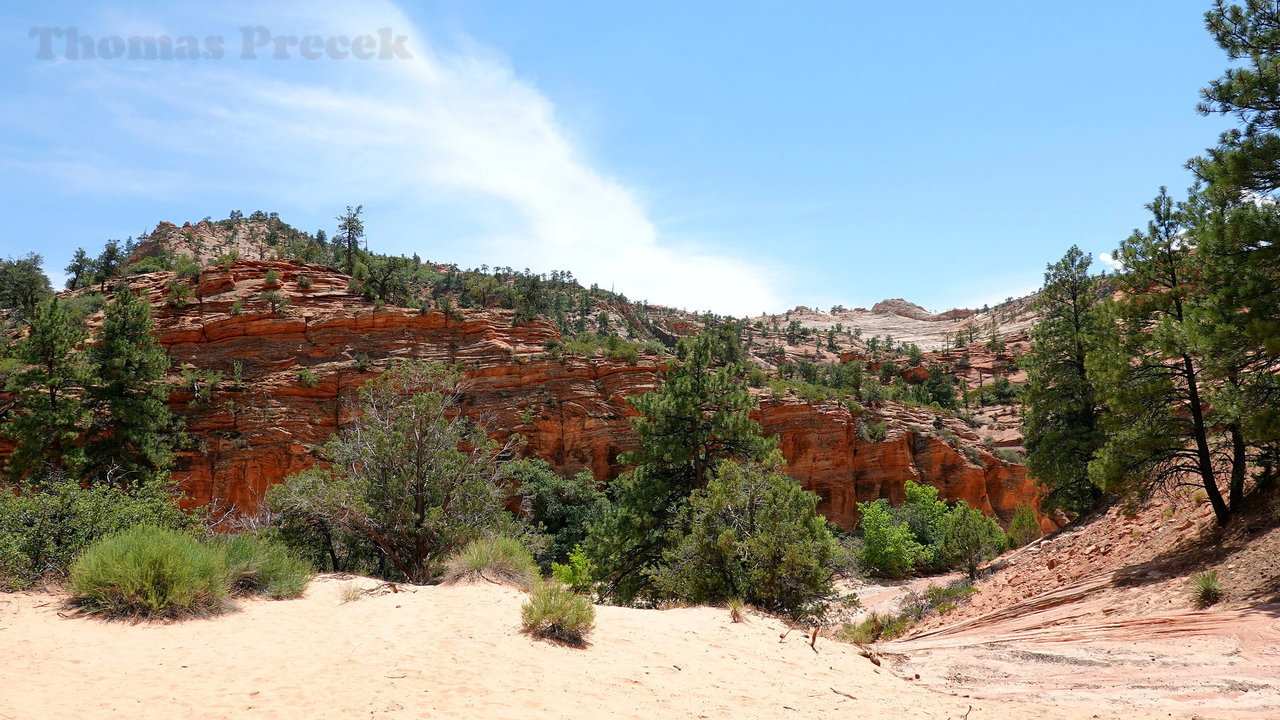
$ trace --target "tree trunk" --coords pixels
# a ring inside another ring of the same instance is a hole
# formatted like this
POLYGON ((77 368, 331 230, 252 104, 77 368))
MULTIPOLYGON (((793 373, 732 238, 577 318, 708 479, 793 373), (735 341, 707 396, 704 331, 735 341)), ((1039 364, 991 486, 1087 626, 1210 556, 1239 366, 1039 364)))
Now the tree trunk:
POLYGON ((1207 439, 1207 433, 1199 395, 1195 369, 1190 356, 1184 355, 1182 357, 1193 424, 1192 433, 1195 441, 1198 467, 1207 496, 1213 507, 1218 525, 1225 525, 1229 522, 1231 510, 1226 504, 1217 486, 1207 439))
POLYGON ((1246 445, 1239 426, 1231 423, 1228 428, 1232 446, 1232 454, 1231 473, 1229 491, 1229 510, 1233 513, 1240 511, 1243 500, 1243 494, 1246 471, 1246 445))

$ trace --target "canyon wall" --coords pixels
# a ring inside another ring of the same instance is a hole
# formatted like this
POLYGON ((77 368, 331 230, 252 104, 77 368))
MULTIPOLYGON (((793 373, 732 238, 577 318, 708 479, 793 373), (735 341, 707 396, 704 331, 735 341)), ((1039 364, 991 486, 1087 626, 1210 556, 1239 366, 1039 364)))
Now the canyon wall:
MULTIPOLYGON (((398 359, 415 358, 456 364, 466 376, 461 410, 501 438, 518 432, 528 440, 527 449, 566 473, 588 468, 597 479, 612 479, 625 470, 617 456, 637 445, 628 420, 635 413, 625 398, 657 387, 665 359, 646 355, 633 362, 555 354, 547 346, 560 336, 554 325, 540 320, 513 326, 511 312, 497 309, 443 312, 376 307, 348 291, 347 278, 328 268, 285 262, 239 261, 226 268, 206 268, 194 286, 195 299, 178 308, 164 301, 169 272, 134 277, 134 288, 152 297, 157 336, 174 359, 172 409, 183 418, 190 440, 180 455, 175 475, 194 505, 215 502, 252 509, 270 485, 317 462, 317 449, 357 408, 357 387, 398 359), (288 305, 274 313, 262 294, 269 289, 289 299, 288 305), (266 285, 266 272, 276 271, 278 283, 266 285)), ((900 502, 907 479, 936 485, 946 499, 962 499, 1007 521, 1019 505, 1036 503, 1039 491, 1020 466, 996 459, 962 421, 924 409, 910 409, 890 404, 855 415, 842 404, 811 405, 794 397, 765 396, 755 414, 767 435, 776 435, 792 476, 821 497, 820 510, 835 523, 851 529, 857 521, 856 502, 884 497, 900 502), (884 423, 884 438, 868 440, 865 425, 884 423)))

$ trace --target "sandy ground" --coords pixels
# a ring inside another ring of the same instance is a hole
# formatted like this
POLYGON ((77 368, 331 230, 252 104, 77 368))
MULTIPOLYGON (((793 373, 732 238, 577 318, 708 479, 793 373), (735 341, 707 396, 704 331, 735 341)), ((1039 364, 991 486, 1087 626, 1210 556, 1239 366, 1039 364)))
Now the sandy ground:
POLYGON ((819 639, 816 653, 798 631, 781 640, 782 624, 759 616, 734 625, 723 608, 696 608, 661 611, 600 607, 590 648, 574 649, 531 639, 517 631, 522 592, 500 586, 420 587, 341 604, 340 590, 349 580, 321 576, 298 601, 242 601, 236 613, 170 624, 108 622, 66 614, 59 596, 37 593, 0 595, 0 718, 16 720, 55 718, 534 718, 827 718, 1058 718, 1062 719, 1167 717, 1167 712, 1125 708, 1120 713, 1099 704, 1041 696, 980 699, 965 690, 938 692, 871 663, 856 647, 819 639))

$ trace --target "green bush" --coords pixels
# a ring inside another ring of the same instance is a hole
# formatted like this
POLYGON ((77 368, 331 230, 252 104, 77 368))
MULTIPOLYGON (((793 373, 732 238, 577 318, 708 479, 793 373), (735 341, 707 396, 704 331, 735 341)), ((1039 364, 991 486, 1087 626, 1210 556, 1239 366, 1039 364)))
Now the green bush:
POLYGON ((171 487, 165 483, 152 481, 128 491, 100 484, 85 487, 61 474, 54 474, 19 488, 0 487, 0 588, 16 589, 27 586, 46 575, 63 576, 76 556, 91 544, 106 535, 137 525, 153 525, 180 529, 191 526, 193 518, 178 508, 171 487))
POLYGON ((1008 537, 1008 544, 1010 548, 1021 547, 1038 538, 1042 535, 1038 519, 1034 509, 1028 505, 1021 505, 1016 510, 1013 518, 1009 526, 1008 537))
POLYGON ((903 577, 913 572, 925 549, 915 538, 907 522, 895 520, 886 501, 882 499, 873 502, 857 504, 862 517, 859 524, 864 543, 861 559, 864 568, 873 574, 892 578, 903 577))
POLYGON ((567 564, 551 563, 551 571, 554 578, 568 586, 576 592, 583 593, 591 592, 596 586, 595 577, 595 568, 582 546, 576 546, 569 554, 567 564))
POLYGON ((78 603, 91 612, 115 616, 178 617, 216 612, 222 609, 230 586, 230 577, 221 548, 200 543, 189 535, 171 530, 149 526, 139 526, 106 537, 89 547, 71 566, 70 587, 78 603))
POLYGON ((971 508, 962 500, 950 511, 943 524, 941 550, 943 555, 952 566, 963 565, 971 579, 976 578, 978 564, 1004 551, 1005 535, 996 522, 977 509, 971 508))
POLYGON ((458 582, 470 579, 480 579, 492 582, 505 583, 528 589, 538 578, 538 568, 531 554, 520 540, 509 537, 500 536, 478 539, 470 542, 447 559, 442 579, 445 583, 458 582))
POLYGON ((585 645, 585 639, 594 626, 595 613, 593 604, 586 598, 572 592, 569 588, 555 581, 546 581, 536 586, 522 607, 522 626, 524 631, 538 637, 576 646, 585 645))
POLYGON ((298 371, 298 380, 300 384, 313 389, 317 387, 319 382, 319 378, 316 372, 308 368, 298 371))
POLYGON ((824 518, 816 512, 817 498, 779 470, 779 465, 724 462, 706 488, 691 495, 683 517, 689 532, 665 554, 651 574, 659 598, 718 605, 737 598, 751 605, 797 618, 819 613, 832 596, 832 565, 837 549, 824 518))
POLYGON ((882 442, 887 435, 887 425, 883 422, 858 422, 856 426, 857 434, 859 439, 865 442, 882 442))
POLYGON ((276 599, 299 598, 315 574, 314 569, 281 542, 247 533, 230 537, 222 541, 226 565, 230 575, 231 593, 238 595, 263 595, 276 599))

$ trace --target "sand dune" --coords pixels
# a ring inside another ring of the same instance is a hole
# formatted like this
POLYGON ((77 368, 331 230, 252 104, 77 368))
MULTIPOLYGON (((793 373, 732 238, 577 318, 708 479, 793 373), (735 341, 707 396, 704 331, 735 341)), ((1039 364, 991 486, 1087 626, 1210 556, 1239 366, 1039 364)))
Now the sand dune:
POLYGON ((748 623, 732 624, 723 609, 697 608, 662 611, 600 607, 590 648, 579 650, 533 640, 517 630, 522 592, 500 586, 418 587, 341 604, 338 591, 348 580, 322 575, 299 601, 243 601, 235 613, 171 624, 131 624, 64 615, 60 596, 36 593, 0 595, 0 718, 290 718, 643 718, 952 718, 1120 718, 1094 706, 1050 706, 1049 698, 1036 698, 1038 705, 944 694, 921 687, 860 656, 856 647, 819 639, 816 653, 798 631, 779 641, 783 626, 775 620, 753 616, 748 623))

